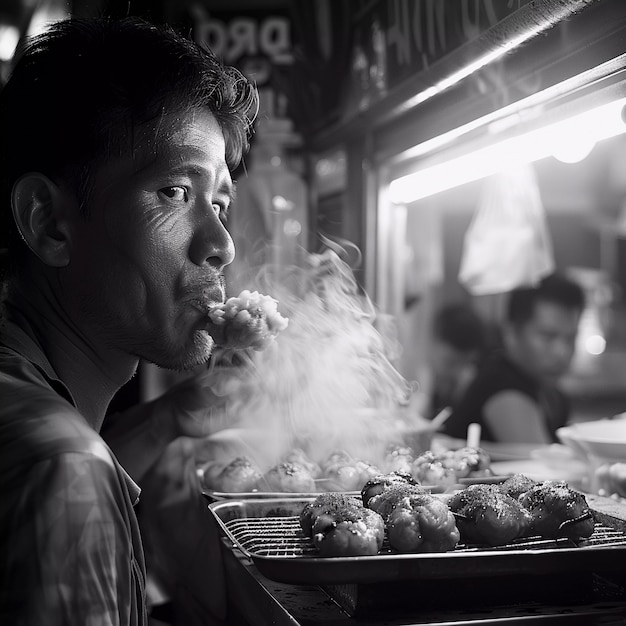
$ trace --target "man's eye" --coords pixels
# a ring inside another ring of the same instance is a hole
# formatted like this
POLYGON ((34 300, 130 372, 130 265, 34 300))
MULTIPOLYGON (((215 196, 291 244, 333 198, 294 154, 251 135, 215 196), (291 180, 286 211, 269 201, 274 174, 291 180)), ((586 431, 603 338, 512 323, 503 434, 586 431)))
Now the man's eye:
POLYGON ((167 199, 172 200, 179 202, 188 202, 188 196, 186 188, 179 186, 172 186, 170 187, 166 187, 159 190, 159 194, 161 194, 167 198, 167 199))
POLYGON ((227 221, 228 215, 228 206, 221 204, 217 203, 213 203, 213 207, 215 212, 218 216, 224 223, 227 221))

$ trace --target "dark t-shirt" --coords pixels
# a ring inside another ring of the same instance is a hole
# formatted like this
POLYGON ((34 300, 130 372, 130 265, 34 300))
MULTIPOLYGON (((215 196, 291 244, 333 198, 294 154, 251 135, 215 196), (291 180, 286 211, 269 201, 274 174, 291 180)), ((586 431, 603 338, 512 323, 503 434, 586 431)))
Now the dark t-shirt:
POLYGON ((488 400, 498 392, 515 390, 526 395, 539 405, 545 418, 547 427, 554 442, 558 441, 555 433, 558 428, 565 425, 569 417, 570 407, 568 398, 556 387, 547 387, 515 364, 501 352, 496 352, 486 359, 479 369, 475 378, 470 384, 462 398, 455 407, 452 414, 445 424, 444 433, 455 438, 466 438, 469 423, 479 423, 482 428, 481 438, 486 441, 497 441, 484 419, 484 407, 488 400))

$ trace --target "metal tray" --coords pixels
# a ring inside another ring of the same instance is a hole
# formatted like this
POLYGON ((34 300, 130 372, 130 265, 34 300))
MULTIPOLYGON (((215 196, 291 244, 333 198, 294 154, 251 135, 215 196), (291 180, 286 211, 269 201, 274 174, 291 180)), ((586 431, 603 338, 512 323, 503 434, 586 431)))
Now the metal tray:
POLYGON ((298 517, 304 505, 313 499, 280 498, 276 499, 219 500, 208 505, 209 509, 233 547, 251 560, 263 575, 278 582, 297 584, 322 585, 357 584, 407 580, 433 580, 507 576, 561 574, 577 572, 606 572, 623 571, 626 560, 626 535, 623 529, 623 521, 604 516, 597 524, 592 537, 578 545, 566 539, 551 540, 531 538, 490 549, 460 545, 454 550, 446 553, 410 554, 395 554, 384 544, 380 554, 373 556, 345 557, 319 557, 310 541, 300 530, 298 517))
MULTIPOLYGON (((226 492, 203 488, 202 493, 212 501, 221 500, 266 499, 295 498, 299 500, 309 498, 313 498, 321 493, 335 490, 329 486, 327 479, 315 479, 317 491, 313 493, 301 492, 273 492, 256 490, 247 492, 226 492)), ((509 475, 504 476, 494 476, 470 478, 463 478, 459 479, 459 484, 449 488, 453 489, 477 483, 488 484, 495 484, 503 482, 509 475)), ((421 485, 434 494, 446 492, 446 487, 435 485, 421 485)), ((361 494, 360 491, 341 491, 341 493, 355 496, 360 498, 361 494)))

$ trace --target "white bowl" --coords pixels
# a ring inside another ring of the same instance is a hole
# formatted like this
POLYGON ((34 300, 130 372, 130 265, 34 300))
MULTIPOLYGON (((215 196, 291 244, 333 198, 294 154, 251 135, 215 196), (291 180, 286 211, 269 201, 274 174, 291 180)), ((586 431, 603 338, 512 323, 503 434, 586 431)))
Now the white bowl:
POLYGON ((577 423, 557 430, 557 436, 561 442, 576 451, 583 452, 586 456, 609 461, 626 461, 626 419, 619 418, 610 420, 606 419, 577 423))

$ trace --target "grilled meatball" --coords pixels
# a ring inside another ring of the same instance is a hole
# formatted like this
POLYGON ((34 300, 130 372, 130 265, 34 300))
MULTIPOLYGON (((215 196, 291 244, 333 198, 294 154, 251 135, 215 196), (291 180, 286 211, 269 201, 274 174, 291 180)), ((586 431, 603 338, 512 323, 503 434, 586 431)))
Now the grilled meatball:
POLYGON ((462 542, 472 544, 483 544, 491 546, 504 545, 519 537, 524 536, 529 531, 531 519, 529 513, 521 506, 519 502, 503 492, 494 485, 475 484, 468 487, 453 495, 449 502, 449 507, 455 516, 462 542))
POLYGON ((355 491, 359 489, 363 483, 361 472, 357 468, 355 464, 339 464, 329 467, 326 472, 326 476, 328 483, 328 488, 343 491, 355 491))
POLYGON ((313 493, 316 489, 314 480, 307 468, 298 463, 284 462, 271 467, 263 476, 259 484, 267 491, 295 493, 313 493))
POLYGON ((387 472, 394 472, 411 473, 411 468, 415 458, 414 451, 409 446, 400 446, 393 444, 388 447, 386 451, 383 465, 387 472))
POLYGON ((402 553, 413 552, 441 552, 452 550, 458 543, 460 536, 454 517, 447 505, 428 493, 413 493, 399 500, 386 519, 387 534, 390 546, 395 550, 402 553))
POLYGON ((373 511, 362 506, 357 498, 337 493, 326 493, 319 496, 304 507, 300 515, 300 524, 304 533, 312 538, 313 544, 318 550, 321 556, 364 556, 377 554, 382 546, 385 531, 382 517, 373 511))
POLYGON ((369 498, 367 507, 377 512, 386 520, 393 510, 406 498, 415 495, 420 495, 424 494, 431 495, 424 488, 419 485, 404 483, 400 483, 389 487, 379 494, 369 498))
POLYGON ((331 513, 333 511, 350 507, 360 511, 362 505, 356 497, 334 492, 328 493, 320 493, 315 499, 304 506, 299 517, 299 523, 306 536, 312 536, 312 528, 318 516, 331 513))
POLYGON ((539 483, 533 479, 523 474, 514 474, 508 478, 502 483, 499 485, 499 489, 504 493, 510 496, 516 500, 519 500, 520 496, 528 491, 539 483))
POLYGON ((309 472, 313 478, 318 478, 321 474, 321 467, 307 455, 305 451, 301 448, 295 447, 283 457, 282 462, 297 463, 305 467, 309 472))
POLYGON ((416 485, 420 484, 408 473, 396 472, 392 472, 385 474, 378 474, 367 481, 361 489, 361 495, 364 506, 369 506, 369 503, 372 498, 379 495, 391 487, 397 485, 416 485))
POLYGON ((258 482, 261 478, 261 474, 251 461, 246 457, 241 456, 236 458, 224 467, 215 479, 215 487, 218 491, 239 493, 251 491, 258 487, 258 482))
POLYGON ((457 477, 462 478, 473 476, 485 476, 491 474, 491 458, 483 448, 464 447, 444 454, 443 463, 444 467, 449 467, 455 470, 457 477))
POLYGON ((416 458, 411 467, 411 475, 419 482, 426 485, 435 485, 449 487, 458 483, 458 477, 455 469, 445 466, 441 455, 436 454, 431 451, 427 451, 416 458))
POLYGON ((322 461, 321 468, 324 475, 332 468, 338 465, 348 465, 353 464, 354 460, 348 452, 344 450, 334 450, 322 461))
POLYGON ((546 481, 533 487, 528 491, 520 496, 520 502, 529 512, 532 518, 532 531, 540 536, 552 538, 565 537, 575 540, 587 538, 593 533, 595 522, 590 508, 584 495, 570 488, 565 482, 546 481))
POLYGON ((355 466, 359 473, 361 480, 361 484, 359 485, 359 489, 361 488, 370 480, 381 474, 381 470, 375 465, 367 461, 358 460, 355 462, 355 466))

